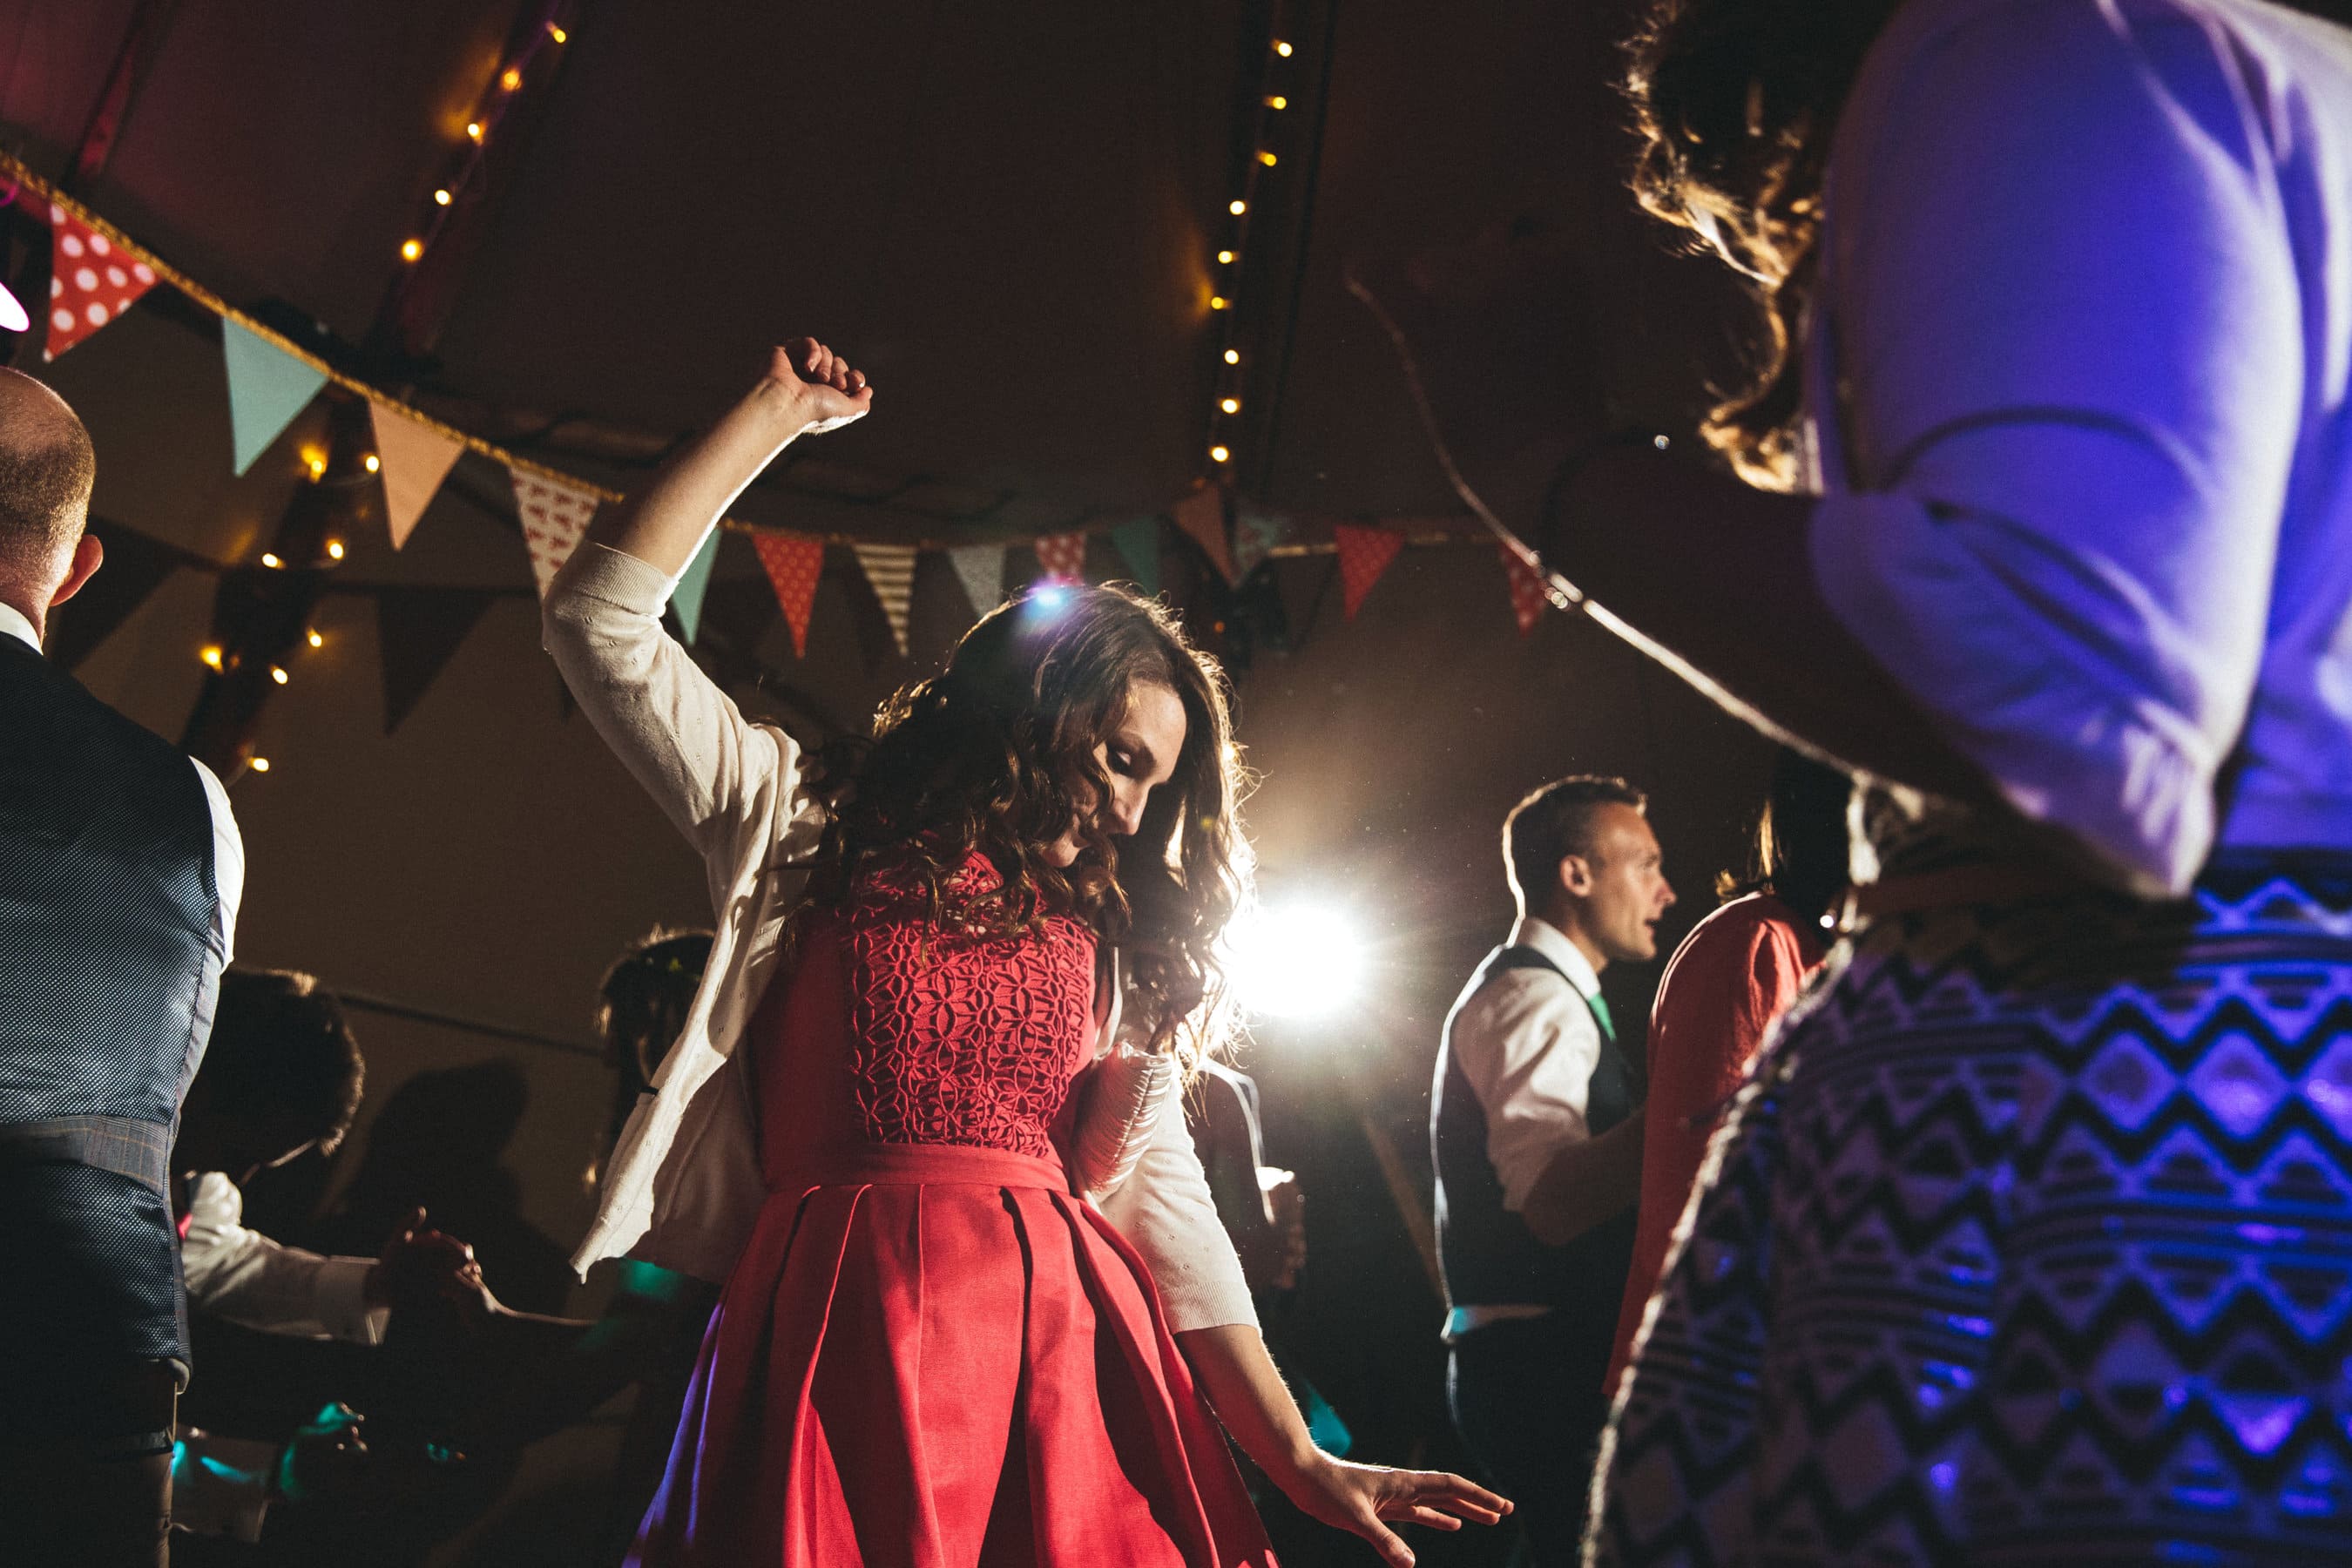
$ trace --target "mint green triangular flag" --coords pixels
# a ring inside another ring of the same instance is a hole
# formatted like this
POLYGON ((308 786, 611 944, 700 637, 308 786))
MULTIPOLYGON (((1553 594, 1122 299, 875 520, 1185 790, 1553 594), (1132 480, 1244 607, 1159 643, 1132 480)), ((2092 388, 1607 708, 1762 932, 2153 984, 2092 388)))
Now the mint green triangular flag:
POLYGON ((724 527, 712 527, 694 558, 688 563, 671 593, 670 607, 676 616, 686 645, 690 646, 696 641, 705 597, 715 563, 719 539, 724 527))
POLYGON ((1111 539, 1138 586, 1146 596, 1157 596, 1160 588, 1160 524, 1158 517, 1148 517, 1116 525, 1110 530, 1111 539))
POLYGON ((222 319, 224 361, 227 377, 235 456, 234 473, 242 476, 326 383, 327 374, 294 357, 231 319, 222 319))

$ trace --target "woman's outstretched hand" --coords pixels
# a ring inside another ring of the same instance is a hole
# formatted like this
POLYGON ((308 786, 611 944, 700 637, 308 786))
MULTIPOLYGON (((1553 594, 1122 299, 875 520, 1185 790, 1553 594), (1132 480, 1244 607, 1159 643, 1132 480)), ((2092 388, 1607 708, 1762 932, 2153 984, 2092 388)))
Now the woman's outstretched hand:
POLYGON ((791 402, 801 433, 821 433, 841 427, 863 416, 871 409, 873 391, 864 374, 851 367, 846 360, 813 338, 795 338, 772 351, 762 390, 772 388, 791 402))
POLYGON ((1386 1521, 1415 1523, 1444 1531, 1458 1531, 1465 1521, 1493 1525, 1512 1510, 1510 1501, 1455 1474, 1363 1466, 1319 1453, 1292 1475, 1277 1478, 1292 1502, 1319 1521, 1354 1532, 1369 1541, 1392 1568, 1412 1568, 1416 1557, 1386 1521))

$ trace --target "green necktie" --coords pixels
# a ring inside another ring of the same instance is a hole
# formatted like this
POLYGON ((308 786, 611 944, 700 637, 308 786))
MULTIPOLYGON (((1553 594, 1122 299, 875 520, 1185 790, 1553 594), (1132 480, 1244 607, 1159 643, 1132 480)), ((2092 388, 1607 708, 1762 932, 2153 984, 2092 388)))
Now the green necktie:
POLYGON ((1617 1037, 1610 1007, 1604 996, 1597 992, 1585 998, 1591 1010, 1598 1022, 1606 1038, 1612 1044, 1616 1042, 1617 1037))

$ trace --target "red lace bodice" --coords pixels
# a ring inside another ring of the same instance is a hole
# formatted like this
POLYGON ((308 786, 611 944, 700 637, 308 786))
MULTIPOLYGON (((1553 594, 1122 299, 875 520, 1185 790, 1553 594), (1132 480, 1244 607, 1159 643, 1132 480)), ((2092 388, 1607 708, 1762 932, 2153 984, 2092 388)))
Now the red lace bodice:
MULTIPOLYGON (((1050 919, 1037 933, 1009 937, 961 933, 931 921, 920 895, 877 878, 844 910, 843 933, 847 972, 850 1093, 862 1138, 874 1142, 960 1144, 1051 1157, 1050 1128, 1087 1054, 1092 1029, 1095 939, 1090 928, 1073 919, 1050 919)), ((977 855, 961 878, 983 890, 997 873, 977 855)))

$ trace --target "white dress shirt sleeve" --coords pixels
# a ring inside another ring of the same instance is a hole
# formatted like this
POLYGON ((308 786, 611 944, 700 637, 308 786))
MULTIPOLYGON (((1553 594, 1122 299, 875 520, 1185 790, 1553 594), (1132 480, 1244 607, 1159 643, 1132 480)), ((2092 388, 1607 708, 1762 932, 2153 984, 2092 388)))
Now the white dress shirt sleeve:
POLYGON ((1507 969, 1496 972, 1462 1005, 1449 1034, 1449 1047, 1486 1115, 1488 1155, 1503 1189, 1507 1211, 1521 1212, 1537 1180, 1559 1150, 1591 1137, 1586 1114, 1590 1083, 1602 1047, 1599 1026, 1583 996, 1570 983, 1547 970, 1507 969))
POLYGON ((344 1340, 371 1345, 382 1342, 389 1310, 367 1304, 364 1283, 374 1259, 324 1256, 284 1245, 242 1226, 242 1194, 224 1173, 201 1174, 190 1194, 188 1225, 181 1247, 187 1298, 194 1308, 261 1331, 294 1337, 344 1340))
POLYGON ((2010 4, 1970 6, 1948 24, 1903 32, 1895 56, 1873 61, 1832 162, 1824 289, 1854 493, 1824 498, 1811 525, 1812 569, 1832 612, 2027 817, 2064 829, 2144 893, 2184 889, 2215 840, 2215 781, 2246 719, 2265 637, 2273 567, 2306 384, 2297 271, 2261 104, 2219 29, 2184 6, 2010 4))
POLYGON ((221 955, 221 964, 224 969, 234 962, 234 938, 244 889, 246 865, 240 833, 224 787, 215 774, 203 762, 191 758, 208 802, 214 835, 215 897, 214 935, 221 955))
POLYGON ((1256 1313, 1234 1245, 1220 1215, 1185 1119, 1183 1094, 1171 1094, 1162 1100, 1153 1134, 1130 1175, 1101 1205, 1103 1214, 1136 1248, 1144 1260, 1160 1292, 1171 1331, 1179 1332, 1234 1324, 1257 1325, 1256 1313))

